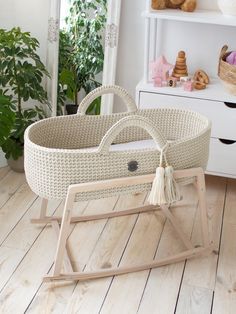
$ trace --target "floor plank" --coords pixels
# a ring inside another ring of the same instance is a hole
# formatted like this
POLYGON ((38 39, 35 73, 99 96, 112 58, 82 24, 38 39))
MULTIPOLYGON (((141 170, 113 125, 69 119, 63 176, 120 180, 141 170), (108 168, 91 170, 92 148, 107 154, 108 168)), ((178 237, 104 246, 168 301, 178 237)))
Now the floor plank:
MULTIPOLYGON (((85 270, 91 270, 103 268, 108 268, 118 266, 130 235, 139 215, 131 215, 133 216, 121 217, 109 220, 105 228, 102 233, 100 238, 86 267, 85 270)), ((78 283, 74 292, 68 303, 66 310, 69 313, 79 313, 83 314, 92 313, 98 313, 103 303, 104 299, 112 281, 112 278, 104 278, 102 279, 78 283)), ((145 194, 137 194, 139 195, 127 196, 120 198, 116 206, 117 209, 126 209, 139 206, 144 202, 145 194)))
MULTIPOLYGON (((74 261, 73 265, 80 269, 84 268, 96 244, 98 239, 106 224, 106 220, 101 220, 77 224, 69 239, 69 247, 74 261), (77 258, 79 262, 76 262, 77 258)), ((27 312, 28 313, 53 313, 57 314, 61 313, 65 313, 65 309, 68 301, 75 289, 76 283, 71 282, 69 283, 46 283, 42 284, 37 294, 31 304, 27 312)), ((113 209, 117 201, 117 197, 113 197, 108 199, 98 200, 91 201, 86 207, 84 213, 85 215, 94 214, 95 211, 106 212, 113 209)))
POLYGON ((208 314, 211 312, 212 296, 212 290, 200 287, 192 286, 185 284, 182 288, 180 292, 180 298, 179 298, 177 311, 174 313, 179 314, 208 314))
MULTIPOLYGON (((215 177, 208 177, 206 181, 207 187, 207 204, 210 240, 214 243, 215 251, 213 254, 193 260, 187 261, 182 282, 182 286, 180 292, 177 309, 177 313, 182 313, 184 304, 185 313, 197 312, 200 308, 205 314, 210 312, 214 289, 218 257, 217 251, 219 250, 220 238, 223 216, 224 203, 225 199, 226 179, 215 177), (195 304, 196 309, 192 308, 195 304), (185 301, 188 299, 187 304, 185 301)), ((199 245, 202 243, 200 219, 200 213, 198 210, 192 237, 193 244, 199 245)))
POLYGON ((18 223, 26 212, 36 199, 37 197, 30 189, 28 185, 26 183, 21 186, 5 205, 1 208, 0 213, 0 245, 4 240, 10 232, 18 223))
MULTIPOLYGON (((156 313, 167 314, 174 313, 177 298, 185 264, 184 262, 174 264, 150 270, 150 275, 148 279, 138 313, 146 314, 147 313, 156 313)), ((186 235, 191 236, 195 216, 197 205, 197 197, 193 185, 184 187, 184 197, 183 206, 177 207, 172 210, 173 214, 178 218, 186 235)), ((183 251, 185 248, 182 242, 177 238, 172 226, 168 223, 166 223, 157 252, 156 258, 162 258, 183 251)))
MULTIPOLYGON (((155 213, 141 214, 138 219, 120 264, 120 266, 124 266, 128 264, 146 263, 153 259, 163 230, 165 218, 156 212, 155 213)), ((120 313, 120 308, 116 304, 122 304, 122 309, 123 313, 136 313, 138 309, 139 303, 149 274, 149 270, 146 271, 115 277, 113 281, 101 310, 101 313, 120 313)))
POLYGON ((25 252, 23 250, 1 246, 0 249, 0 292, 4 287, 5 285, 8 281, 21 261, 24 257, 25 256, 25 252))
POLYGON ((2 180, 10 170, 9 167, 4 167, 0 168, 0 180, 2 180))
MULTIPOLYGON (((65 282, 50 284, 42 284, 42 276, 51 269, 57 242, 53 229, 49 226, 31 224, 30 219, 39 216, 40 201, 29 189, 25 182, 24 175, 15 173, 6 168, 0 171, 0 244, 0 294, 0 313, 53 313, 57 314, 64 313, 96 314, 117 313, 168 314, 197 313, 210 314, 212 309, 212 314, 234 314, 236 306, 236 273, 235 269, 236 249, 234 238, 236 237, 236 181, 213 177, 207 177, 207 193, 210 236, 214 240, 216 250, 220 250, 220 255, 214 254, 206 258, 197 259, 147 271, 109 278, 78 283, 65 282), (223 217, 223 230, 221 239, 222 219, 223 217)), ((145 261, 156 254, 156 259, 183 250, 183 245, 170 225, 164 222, 163 216, 158 213, 147 213, 139 215, 82 223, 72 225, 69 246, 72 253, 73 265, 78 269, 106 268, 117 265, 124 265, 131 262, 145 261)), ((187 186, 184 191, 184 198, 182 205, 173 209, 174 215, 179 218, 186 233, 191 236, 195 244, 200 244, 200 233, 196 194, 192 186, 187 186)), ((139 206, 145 201, 145 193, 134 196, 124 196, 117 201, 117 197, 106 200, 100 200, 75 204, 75 211, 85 215, 131 207, 139 206)), ((49 214, 61 214, 64 206, 58 201, 49 201, 49 214)))
POLYGON ((224 313, 231 314, 235 313, 236 305, 236 240, 235 242, 236 234, 236 205, 235 201, 236 187, 236 180, 229 180, 228 185, 225 208, 225 215, 224 219, 222 237, 220 251, 219 261, 217 273, 215 291, 213 303, 213 314, 220 314, 224 313))
MULTIPOLYGON (((34 225, 30 224, 30 218, 34 217, 39 214, 39 212, 41 201, 40 199, 36 199, 38 200, 30 207, 28 211, 25 215, 19 222, 4 242, 0 248, 0 252, 6 253, 5 252, 9 253, 7 260, 7 264, 0 268, 0 292, 11 277, 13 273, 17 268, 22 260, 26 255, 28 251, 37 239, 39 235, 43 230, 44 226, 39 227, 34 225)), ((49 201, 49 213, 53 213, 60 203, 61 202, 55 201, 49 201)))
POLYGON ((20 173, 12 172, 14 171, 9 171, 3 178, 0 182, 0 208, 13 196, 16 191, 21 185, 25 183, 25 175, 20 173))
MULTIPOLYGON (((25 254, 23 259, 18 266, 18 260, 13 254, 11 257, 13 263, 15 263, 15 270, 11 277, 9 271, 7 271, 9 280, 5 283, 5 287, 0 294, 0 312, 3 313, 22 313, 24 312, 36 291, 35 290, 38 284, 41 283, 42 275, 48 271, 48 255, 52 254, 51 251, 54 253, 56 238, 51 236, 50 228, 46 228, 43 226, 38 226, 30 224, 30 218, 34 217, 39 215, 41 201, 39 198, 29 210, 14 229, 7 239, 3 242, 3 247, 14 249, 18 248, 25 254), (17 294, 20 286, 21 294, 17 294), (48 240, 45 234, 49 234, 48 240), (44 245, 46 242, 45 251, 44 249, 44 245)), ((49 213, 53 213, 60 203, 59 201, 51 201, 49 204, 49 213)))
MULTIPOLYGON (((39 215, 41 203, 41 199, 39 197, 33 204, 22 218, 3 243, 3 245, 11 248, 15 248, 23 250, 26 252, 28 251, 43 229, 44 229, 45 225, 36 225, 30 223, 30 219, 40 216, 39 215)), ((61 202, 57 200, 52 200, 54 201, 49 201, 48 211, 50 216, 53 214, 60 204, 61 202)), ((62 206, 57 209, 61 210, 62 206)))
POLYGON ((37 291, 42 281, 42 276, 47 273, 52 264, 52 260, 55 252, 55 244, 56 246, 55 236, 52 228, 46 228, 39 236, 37 240, 34 244, 31 249, 19 265, 6 285, 2 291, 0 295, 0 313, 24 313, 28 306, 31 300, 37 291))

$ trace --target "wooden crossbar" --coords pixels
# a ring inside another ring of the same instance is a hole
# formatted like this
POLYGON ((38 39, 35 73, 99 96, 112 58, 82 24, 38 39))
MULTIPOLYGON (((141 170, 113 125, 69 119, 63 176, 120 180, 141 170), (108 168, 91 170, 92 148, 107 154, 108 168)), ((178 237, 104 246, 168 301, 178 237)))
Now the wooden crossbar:
MULTIPOLYGON (((126 210, 114 211, 106 213, 93 215, 80 216, 76 217, 71 217, 71 223, 83 222, 95 220, 105 219, 112 218, 129 215, 140 213, 156 211, 156 210, 160 210, 160 207, 151 205, 146 205, 148 206, 144 206, 126 210)), ((62 218, 62 217, 53 216, 49 217, 45 216, 44 218, 35 219, 31 219, 31 223, 49 223, 55 221, 56 221, 61 224, 62 218)))

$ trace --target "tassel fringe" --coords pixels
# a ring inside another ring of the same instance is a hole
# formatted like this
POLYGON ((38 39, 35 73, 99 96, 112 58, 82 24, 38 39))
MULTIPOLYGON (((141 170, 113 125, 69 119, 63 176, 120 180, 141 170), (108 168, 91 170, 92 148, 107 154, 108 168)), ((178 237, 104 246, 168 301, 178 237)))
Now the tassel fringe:
POLYGON ((172 166, 167 166, 165 169, 165 193, 166 203, 169 205, 175 202, 180 200, 181 198, 179 186, 176 181, 173 175, 174 171, 172 166))
POLYGON ((159 205, 164 204, 166 203, 165 192, 165 169, 162 167, 158 167, 156 170, 156 175, 153 182, 151 192, 150 192, 148 200, 150 204, 155 205, 159 205))
POLYGON ((156 175, 153 182, 151 191, 149 196, 148 201, 151 205, 162 205, 166 204, 170 205, 175 202, 180 200, 181 198, 179 187, 174 177, 174 171, 172 166, 168 165, 164 151, 168 148, 168 144, 161 150, 160 159, 160 164, 158 168, 156 170, 156 175), (164 156, 166 166, 164 169, 163 164, 163 158, 164 156))

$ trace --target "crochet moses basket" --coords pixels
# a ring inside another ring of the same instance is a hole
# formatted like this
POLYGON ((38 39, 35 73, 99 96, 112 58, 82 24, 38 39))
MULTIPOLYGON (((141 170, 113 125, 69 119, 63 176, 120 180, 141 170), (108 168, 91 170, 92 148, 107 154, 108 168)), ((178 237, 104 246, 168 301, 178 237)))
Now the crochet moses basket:
MULTIPOLYGON (((165 154, 166 159, 175 170, 199 167, 206 168, 209 150, 210 130, 211 126, 208 119, 197 113, 185 110, 173 109, 156 109, 138 110, 134 101, 125 90, 117 86, 103 86, 93 91, 82 101, 76 115, 56 117, 41 120, 28 127, 25 133, 25 170, 27 180, 32 190, 38 195, 46 199, 65 199, 69 185, 121 177, 138 176, 145 174, 155 173, 156 169, 160 162, 160 152, 168 144, 165 154), (122 98, 127 107, 128 112, 101 116, 94 116, 86 115, 86 110, 93 100, 99 95, 113 93, 122 98), (126 143, 137 144, 128 149, 126 143)), ((131 193, 151 190, 151 184, 139 184, 135 185, 108 189, 101 191, 92 191, 77 194, 77 200, 86 200, 110 196, 114 194, 131 193)), ((188 183, 189 179, 181 179, 183 183, 188 183)))
POLYGON ((31 220, 32 223, 50 223, 58 236, 58 240, 52 273, 44 277, 44 282, 63 280, 85 280, 94 279, 140 271, 173 263, 192 258, 212 252, 213 248, 209 240, 208 229, 204 174, 203 170, 207 165, 211 125, 208 119, 197 113, 185 110, 171 109, 138 110, 133 100, 124 89, 116 86, 109 86, 96 89, 83 100, 76 115, 50 118, 35 123, 26 130, 25 137, 25 169, 27 181, 34 192, 43 198, 39 218, 31 220), (89 271, 81 271, 75 268, 72 262, 70 249, 67 244, 70 233, 70 224, 80 222, 124 216, 140 213, 154 212, 159 209, 169 221, 187 250, 183 252, 162 258, 153 259, 147 262, 108 268, 89 271), (198 194, 203 246, 195 246, 182 230, 181 224, 171 212, 171 205, 181 199, 177 184, 180 180, 183 184, 194 182, 198 194), (73 203, 77 200, 87 200, 129 193, 141 192, 151 190, 148 197, 149 205, 144 204, 140 207, 86 215, 72 216, 73 203), (121 97, 125 103, 129 112, 104 116, 86 116, 86 110, 92 101, 98 96, 112 92, 121 97), (62 217, 58 216, 47 216, 48 199, 66 199, 62 217))

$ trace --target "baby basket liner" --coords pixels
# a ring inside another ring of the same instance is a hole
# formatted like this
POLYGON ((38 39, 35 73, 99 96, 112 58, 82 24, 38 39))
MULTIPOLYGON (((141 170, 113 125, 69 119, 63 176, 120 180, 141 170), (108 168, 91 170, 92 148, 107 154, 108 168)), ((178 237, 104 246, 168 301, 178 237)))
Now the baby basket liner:
MULTIPOLYGON (((155 149, 155 144, 154 140, 150 139, 145 139, 147 140, 134 141, 126 143, 116 144, 112 144, 109 150, 112 151, 117 151, 132 150, 136 150, 151 149, 155 149)), ((94 147, 83 148, 79 150, 81 151, 84 152, 93 152, 98 150, 98 146, 94 146, 94 147)))
MULTIPOLYGON (((138 110, 132 97, 123 88, 116 86, 102 86, 91 93, 81 102, 77 115, 48 118, 35 123, 28 128, 25 133, 25 170, 27 180, 32 190, 41 197, 49 199, 65 199, 69 185, 87 182, 91 182, 115 178, 154 173, 160 161, 160 149, 166 145, 167 141, 171 139, 166 156, 170 164, 176 169, 183 169, 197 167, 207 168, 211 124, 207 118, 197 113, 188 110, 168 109, 154 109, 138 110), (121 97, 126 104, 128 112, 124 113, 101 116, 91 116, 85 115, 86 109, 96 97, 109 93, 114 93, 121 97), (145 141, 151 139, 155 142, 155 146, 137 149, 110 150, 111 144, 122 144, 137 141, 145 141), (91 147, 98 147, 98 149, 91 151, 91 147)), ((126 186, 102 191, 81 193, 77 195, 76 200, 86 200, 111 196, 115 194, 132 193, 151 190, 151 184, 126 186)))

